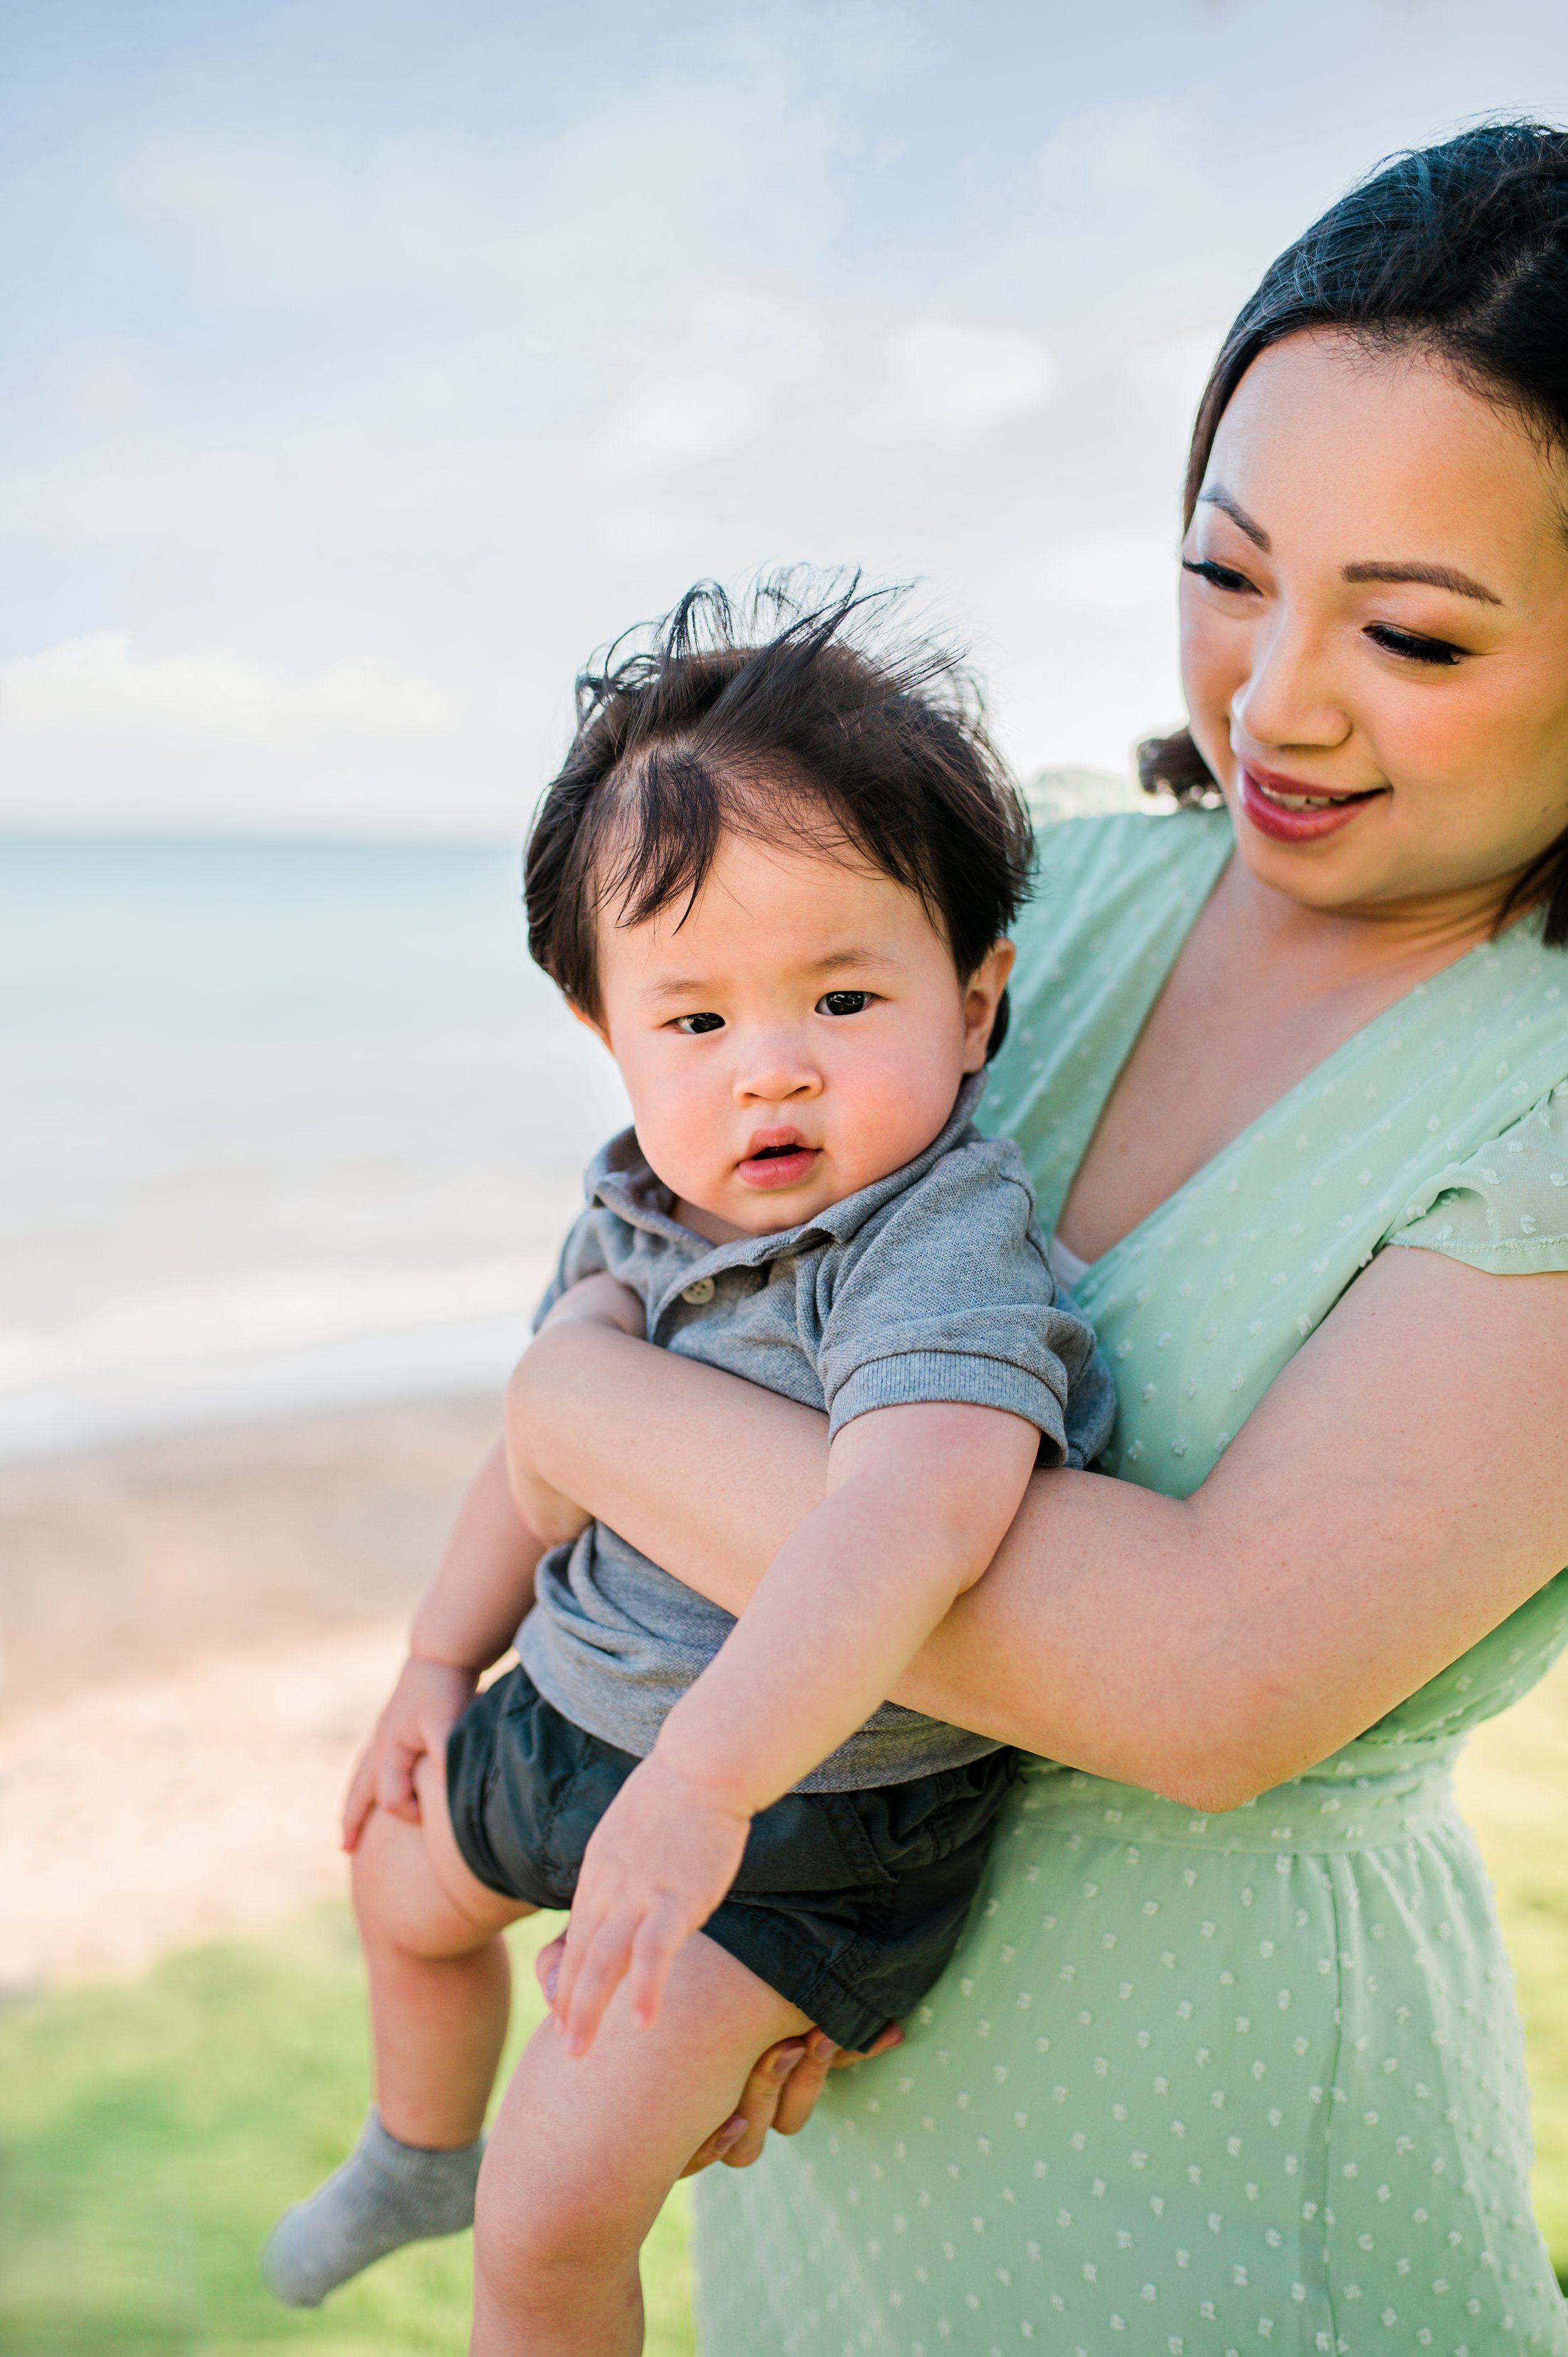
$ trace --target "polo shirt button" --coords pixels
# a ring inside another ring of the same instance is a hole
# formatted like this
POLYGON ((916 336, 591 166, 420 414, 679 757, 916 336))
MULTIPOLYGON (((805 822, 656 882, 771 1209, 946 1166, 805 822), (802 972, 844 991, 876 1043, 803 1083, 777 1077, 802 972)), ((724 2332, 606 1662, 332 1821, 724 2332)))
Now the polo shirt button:
POLYGON ((694 1280, 682 1290, 681 1298, 691 1305, 697 1306, 704 1305, 713 1299, 716 1289, 714 1279, 709 1275, 694 1280))

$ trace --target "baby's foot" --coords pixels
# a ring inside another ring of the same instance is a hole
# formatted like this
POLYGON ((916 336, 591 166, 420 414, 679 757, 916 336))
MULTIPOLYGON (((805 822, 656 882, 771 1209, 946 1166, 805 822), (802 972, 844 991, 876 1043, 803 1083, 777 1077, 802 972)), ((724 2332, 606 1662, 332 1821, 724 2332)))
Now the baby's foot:
POLYGON ((286 2210, 269 2239, 261 2261, 267 2284, 280 2302, 292 2307, 318 2307, 328 2293, 382 2256, 410 2242, 456 2233, 473 2224, 477 2179, 485 2139, 453 2148, 425 2148, 404 2144, 389 2135, 372 2108, 353 2153, 307 2200, 286 2210))

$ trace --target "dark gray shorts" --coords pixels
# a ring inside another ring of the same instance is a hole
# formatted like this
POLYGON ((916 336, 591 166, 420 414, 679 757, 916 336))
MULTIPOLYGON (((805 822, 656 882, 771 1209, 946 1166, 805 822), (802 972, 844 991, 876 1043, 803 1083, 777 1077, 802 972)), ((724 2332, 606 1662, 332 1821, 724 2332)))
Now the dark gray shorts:
MULTIPOLYGON (((1001 1750, 965 1766, 887 1787, 841 1792, 790 1793, 756 1817, 734 1888, 703 1932, 846 2049, 864 2049, 886 2024, 910 2011, 940 1975, 953 1953, 983 1867, 994 1819, 1015 1772, 1015 1755, 1001 1750)), ((637 1760, 578 1728, 546 1701, 520 1666, 478 1695, 450 1732, 446 1766, 450 1820, 463 1858, 480 1881, 503 1895, 546 1910, 569 1908, 587 1840, 637 1760)))

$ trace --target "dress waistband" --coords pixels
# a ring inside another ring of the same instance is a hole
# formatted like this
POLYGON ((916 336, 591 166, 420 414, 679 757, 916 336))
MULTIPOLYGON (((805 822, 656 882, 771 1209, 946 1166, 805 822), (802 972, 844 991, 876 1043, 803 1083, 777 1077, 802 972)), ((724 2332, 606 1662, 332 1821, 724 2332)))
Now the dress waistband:
POLYGON ((1082 1836, 1250 1855, 1332 1854, 1384 1848, 1462 1824, 1454 1803, 1451 1770, 1453 1749, 1444 1745, 1437 1757, 1378 1774, 1315 1772, 1231 1811, 1206 1814, 1135 1787, 1121 1785, 1043 1761, 1025 1764, 1020 1806, 1025 1816, 1050 1829, 1082 1836))

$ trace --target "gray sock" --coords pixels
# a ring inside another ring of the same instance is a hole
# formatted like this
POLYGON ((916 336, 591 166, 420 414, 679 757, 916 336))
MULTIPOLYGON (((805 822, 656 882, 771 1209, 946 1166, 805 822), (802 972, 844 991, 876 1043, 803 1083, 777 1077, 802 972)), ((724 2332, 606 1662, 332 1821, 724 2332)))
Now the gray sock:
POLYGON ((388 2134, 372 2108, 350 2158, 305 2201, 285 2212, 266 2244, 262 2262, 263 2277, 278 2300, 291 2307, 317 2307, 328 2292, 390 2252, 415 2240, 449 2234, 471 2226, 484 2137, 456 2148, 427 2148, 406 2145, 388 2134))

